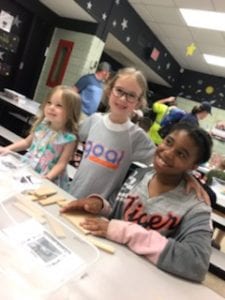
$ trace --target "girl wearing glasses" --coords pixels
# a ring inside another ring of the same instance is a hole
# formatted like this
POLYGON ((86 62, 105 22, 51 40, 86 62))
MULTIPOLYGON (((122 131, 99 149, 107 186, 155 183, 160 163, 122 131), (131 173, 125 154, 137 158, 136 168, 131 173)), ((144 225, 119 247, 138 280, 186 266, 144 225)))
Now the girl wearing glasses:
POLYGON ((70 193, 77 198, 81 198, 92 193, 98 193, 105 197, 111 195, 122 183, 132 162, 137 161, 145 164, 149 164, 156 148, 142 129, 130 121, 130 117, 134 109, 141 107, 145 102, 147 83, 143 74, 139 71, 133 68, 126 68, 120 70, 108 83, 105 90, 105 93, 109 103, 109 113, 104 114, 96 113, 84 120, 80 127, 79 132, 80 140, 86 142, 83 158, 71 184, 70 193))

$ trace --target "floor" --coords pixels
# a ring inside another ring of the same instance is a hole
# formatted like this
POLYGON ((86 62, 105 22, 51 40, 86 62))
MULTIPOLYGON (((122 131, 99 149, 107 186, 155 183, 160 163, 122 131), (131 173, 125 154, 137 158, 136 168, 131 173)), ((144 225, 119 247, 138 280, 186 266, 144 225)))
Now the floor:
MULTIPOLYGON (((213 274, 209 272, 208 272, 205 279, 203 283, 205 285, 219 294, 225 298, 225 284, 224 280, 221 279, 213 274)), ((225 236, 222 241, 221 248, 221 252, 222 250, 225 254, 225 236)))

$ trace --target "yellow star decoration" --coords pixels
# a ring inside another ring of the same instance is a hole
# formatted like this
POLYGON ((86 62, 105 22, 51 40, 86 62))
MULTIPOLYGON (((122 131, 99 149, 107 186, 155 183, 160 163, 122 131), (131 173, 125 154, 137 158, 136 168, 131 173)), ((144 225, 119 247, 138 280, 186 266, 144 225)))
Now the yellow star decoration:
POLYGON ((192 56, 197 48, 196 47, 194 43, 190 44, 188 47, 187 45, 186 52, 186 56, 192 56))
POLYGON ((205 90, 206 93, 208 94, 212 94, 214 91, 214 87, 212 86, 207 86, 205 90))

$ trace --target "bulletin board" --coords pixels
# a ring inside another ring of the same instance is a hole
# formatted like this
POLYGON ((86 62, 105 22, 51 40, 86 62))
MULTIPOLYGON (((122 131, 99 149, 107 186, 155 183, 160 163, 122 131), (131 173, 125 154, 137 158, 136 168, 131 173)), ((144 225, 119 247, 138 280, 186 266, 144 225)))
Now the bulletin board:
POLYGON ((2 76, 6 77, 11 75, 12 67, 14 60, 15 55, 17 51, 20 40, 19 35, 19 33, 22 21, 21 21, 19 16, 17 14, 16 16, 9 13, 4 10, 0 10, 0 76, 2 76))

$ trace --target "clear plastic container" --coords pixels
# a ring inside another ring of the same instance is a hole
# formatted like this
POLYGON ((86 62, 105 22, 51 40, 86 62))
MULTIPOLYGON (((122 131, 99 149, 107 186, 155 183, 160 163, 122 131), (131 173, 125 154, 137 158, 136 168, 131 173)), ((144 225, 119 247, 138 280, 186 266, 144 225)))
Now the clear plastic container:
POLYGON ((88 269, 99 257, 99 252, 96 247, 89 243, 85 239, 55 217, 35 203, 30 204, 26 206, 24 201, 21 201, 21 195, 8 197, 0 202, 0 284, 1 294, 5 296, 1 299, 30 299, 34 300, 51 299, 67 299, 70 291, 70 285, 76 280, 86 273, 88 269))
POLYGON ((34 173, 31 169, 29 165, 29 161, 23 156, 17 153, 9 151, 9 152, 0 155, 0 187, 2 199, 12 194, 26 190, 38 188, 41 184, 41 180, 39 176, 34 173))

